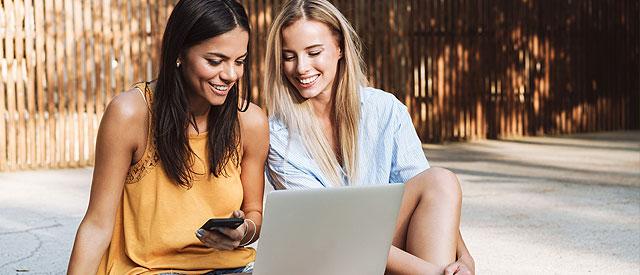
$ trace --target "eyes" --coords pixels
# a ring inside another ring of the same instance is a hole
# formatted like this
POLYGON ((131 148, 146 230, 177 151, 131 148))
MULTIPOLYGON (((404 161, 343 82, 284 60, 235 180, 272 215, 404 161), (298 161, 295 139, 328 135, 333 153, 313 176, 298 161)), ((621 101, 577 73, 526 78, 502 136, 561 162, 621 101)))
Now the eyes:
MULTIPOLYGON (((206 59, 209 64, 209 65, 213 66, 217 66, 222 64, 225 61, 222 59, 206 59)), ((236 66, 241 66, 245 64, 245 62, 244 58, 240 59, 239 59, 234 62, 236 66)))
MULTIPOLYGON (((283 57, 282 57, 285 62, 289 61, 293 61, 296 57, 295 53, 287 52, 283 54, 283 57)), ((317 56, 323 51, 321 50, 312 50, 307 53, 308 56, 313 57, 317 56)))

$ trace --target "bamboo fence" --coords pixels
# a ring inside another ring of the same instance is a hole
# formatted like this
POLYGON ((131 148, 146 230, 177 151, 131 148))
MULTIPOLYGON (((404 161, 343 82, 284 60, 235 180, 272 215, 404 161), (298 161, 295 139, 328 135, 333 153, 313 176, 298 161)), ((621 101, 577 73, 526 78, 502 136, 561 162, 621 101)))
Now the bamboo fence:
MULTIPOLYGON (((333 1, 354 25, 364 42, 368 75, 372 85, 393 93, 406 104, 422 141, 428 142, 635 129, 640 128, 640 3, 636 0, 372 0, 342 0, 333 1)), ((0 9, 0 72, 3 81, 0 85, 0 171, 87 166, 92 164, 96 132, 104 109, 112 97, 139 81, 153 79, 157 72, 160 43, 164 26, 175 2, 167 0, 3 0, 0 9)), ((251 44, 252 97, 257 104, 263 102, 264 93, 260 91, 267 29, 281 2, 276 0, 244 0, 252 27, 251 44)))

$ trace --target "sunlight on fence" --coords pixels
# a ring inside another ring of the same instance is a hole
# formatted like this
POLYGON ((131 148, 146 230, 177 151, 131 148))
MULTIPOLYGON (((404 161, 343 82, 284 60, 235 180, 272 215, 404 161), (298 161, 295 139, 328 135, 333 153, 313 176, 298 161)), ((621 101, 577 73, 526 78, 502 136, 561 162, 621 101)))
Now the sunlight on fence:
MULTIPOLYGON (((368 75, 372 85, 393 93, 408 106, 419 136, 425 142, 632 129, 640 129, 640 71, 639 2, 632 0, 519 0, 515 1, 463 0, 398 0, 386 1, 364 0, 339 0, 334 2, 352 22, 363 39, 368 75)), ((153 79, 157 73, 160 43, 163 29, 174 2, 169 0, 101 0, 91 1, 69 0, 4 0, 0 9, 0 72, 3 80, 0 86, 0 171, 35 168, 78 167, 92 164, 98 125, 107 103, 117 94, 140 81, 153 79)), ((257 104, 263 102, 265 94, 260 88, 267 29, 282 0, 243 0, 252 24, 251 47, 252 97, 257 104)))

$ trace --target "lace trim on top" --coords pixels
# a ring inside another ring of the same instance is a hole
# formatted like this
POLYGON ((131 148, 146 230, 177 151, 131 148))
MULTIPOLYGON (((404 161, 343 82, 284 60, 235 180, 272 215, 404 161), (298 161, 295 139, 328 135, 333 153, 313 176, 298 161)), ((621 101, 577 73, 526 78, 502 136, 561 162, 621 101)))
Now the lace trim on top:
POLYGON ((152 131, 152 115, 151 111, 152 101, 151 93, 146 82, 142 82, 135 85, 135 86, 142 94, 147 105, 149 116, 148 133, 145 151, 141 159, 130 167, 127 175, 125 181, 126 184, 136 183, 149 173, 159 162, 159 156, 156 149, 156 143, 152 131))

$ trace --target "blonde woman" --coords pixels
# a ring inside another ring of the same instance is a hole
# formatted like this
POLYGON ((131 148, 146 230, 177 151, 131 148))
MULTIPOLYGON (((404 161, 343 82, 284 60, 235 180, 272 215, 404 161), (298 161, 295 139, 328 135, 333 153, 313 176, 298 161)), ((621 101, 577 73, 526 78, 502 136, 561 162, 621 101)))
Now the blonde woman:
POLYGON ((387 264, 387 274, 474 274, 474 263, 459 232, 461 200, 461 189, 456 176, 448 170, 429 167, 406 107, 391 94, 367 86, 358 36, 345 18, 332 4, 324 0, 293 0, 284 4, 283 9, 275 19, 269 33, 266 59, 267 71, 264 86, 270 118, 270 149, 267 168, 270 182, 278 189, 326 188, 353 185, 405 183, 405 191, 387 264))

